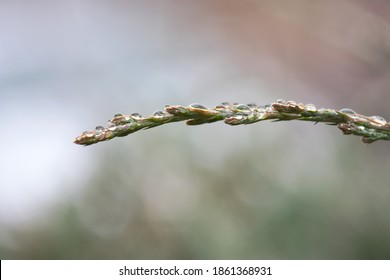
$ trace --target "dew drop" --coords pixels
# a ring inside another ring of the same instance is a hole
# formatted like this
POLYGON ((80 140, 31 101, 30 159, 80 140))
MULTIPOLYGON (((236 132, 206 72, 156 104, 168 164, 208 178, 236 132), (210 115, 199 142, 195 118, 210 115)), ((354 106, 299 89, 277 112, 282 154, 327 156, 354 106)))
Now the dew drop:
POLYGON ((251 108, 255 108, 258 106, 254 103, 248 103, 247 106, 251 108))
POLYGON ((353 110, 348 108, 344 108, 340 110, 340 112, 348 115, 356 115, 356 112, 353 110))
POLYGON ((228 102, 223 102, 218 105, 214 107, 217 109, 227 109, 230 105, 230 103, 228 102))
POLYGON ((142 118, 142 116, 138 113, 134 113, 130 115, 132 116, 131 117, 138 119, 142 118))
POLYGON ((276 103, 281 104, 286 104, 286 101, 283 99, 278 99, 276 102, 276 103))
POLYGON ((159 118, 161 118, 165 116, 166 114, 162 111, 157 111, 153 113, 153 116, 159 118))
POLYGON ((257 108, 257 112, 260 114, 265 114, 266 112, 266 107, 262 106, 258 106, 257 108))
POLYGON ((96 126, 95 130, 96 134, 97 132, 98 134, 103 132, 104 128, 103 126, 96 126))
POLYGON ((257 106, 256 113, 256 117, 259 119, 263 117, 266 113, 267 111, 265 107, 263 106, 259 106, 258 108, 257 106))
POLYGON ((119 117, 120 117, 124 116, 120 113, 118 113, 114 115, 114 118, 119 117))
POLYGON ((380 116, 371 116, 370 119, 377 123, 381 124, 382 125, 386 125, 387 123, 386 119, 380 116))
POLYGON ((206 110, 208 109, 204 106, 200 104, 194 103, 195 104, 191 104, 189 107, 195 108, 198 109, 202 109, 206 110))
POLYGON ((287 105, 294 106, 296 106, 298 104, 294 101, 287 101, 287 105))
POLYGON ((233 117, 238 120, 242 120, 246 117, 241 113, 236 113, 233 117))
POLYGON ((315 105, 313 104, 306 104, 305 106, 305 110, 309 111, 314 112, 317 110, 315 105))
POLYGON ((319 108, 321 109, 318 109, 318 113, 320 114, 324 114, 328 113, 327 116, 328 114, 329 116, 329 112, 326 110, 328 109, 323 108, 319 108))
POLYGON ((240 104, 236 106, 236 109, 242 111, 250 112, 251 110, 249 106, 244 104, 240 104))

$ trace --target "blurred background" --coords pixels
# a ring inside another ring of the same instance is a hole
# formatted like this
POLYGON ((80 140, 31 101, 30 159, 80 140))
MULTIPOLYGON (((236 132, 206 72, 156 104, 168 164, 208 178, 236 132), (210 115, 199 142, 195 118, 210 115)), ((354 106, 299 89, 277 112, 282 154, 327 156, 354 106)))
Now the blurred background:
POLYGON ((356 136, 342 136, 336 127, 302 122, 259 123, 248 126, 231 127, 221 123, 191 127, 178 122, 89 147, 76 146, 72 140, 82 132, 106 123, 116 113, 149 115, 169 104, 199 103, 211 107, 223 101, 266 104, 281 98, 336 109, 350 107, 363 114, 390 117, 390 2, 383 0, 345 0, 319 1, 211 0, 193 1, 153 0, 106 1, 102 0, 34 1, 0 0, 0 125, 1 129, 0 194, 0 258, 5 259, 390 259, 390 144, 384 141, 365 146, 356 136))

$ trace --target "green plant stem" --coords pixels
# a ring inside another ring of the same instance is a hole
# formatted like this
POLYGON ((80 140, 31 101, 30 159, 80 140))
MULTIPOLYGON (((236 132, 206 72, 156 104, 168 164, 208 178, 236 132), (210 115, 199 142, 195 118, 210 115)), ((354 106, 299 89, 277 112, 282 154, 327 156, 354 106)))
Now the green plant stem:
POLYGON ((175 105, 171 106, 166 106, 163 111, 158 111, 148 117, 143 117, 137 113, 130 115, 117 114, 109 122, 107 127, 98 126, 93 130, 84 132, 74 140, 74 143, 86 146, 117 137, 122 137, 143 129, 147 129, 172 122, 185 121, 187 125, 197 125, 219 121, 223 121, 227 124, 232 125, 250 124, 264 120, 283 121, 296 120, 326 123, 330 125, 336 125, 344 134, 361 136, 364 143, 371 143, 378 140, 390 140, 390 125, 384 118, 377 116, 365 116, 357 113, 350 109, 343 109, 339 110, 319 108, 318 110, 313 104, 304 104, 291 101, 279 100, 275 102, 264 106, 258 106, 254 104, 237 104, 223 103, 212 108, 207 108, 202 105, 196 104, 192 104, 188 106, 175 105))

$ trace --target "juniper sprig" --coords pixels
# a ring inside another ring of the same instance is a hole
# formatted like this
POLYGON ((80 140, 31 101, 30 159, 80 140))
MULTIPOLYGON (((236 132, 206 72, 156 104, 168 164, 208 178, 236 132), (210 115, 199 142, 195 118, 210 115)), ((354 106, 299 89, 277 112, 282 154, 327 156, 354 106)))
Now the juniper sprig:
POLYGON ((375 116, 366 116, 359 114, 352 110, 346 108, 339 110, 321 108, 317 109, 313 104, 307 104, 297 103, 293 101, 285 101, 280 99, 273 103, 262 106, 254 104, 222 103, 211 109, 199 104, 192 104, 188 106, 174 105, 167 105, 163 111, 157 111, 152 115, 148 117, 143 117, 137 113, 129 115, 116 114, 109 122, 107 127, 98 126, 93 130, 84 132, 74 140, 74 143, 86 146, 117 137, 123 137, 142 129, 147 129, 168 123, 182 121, 186 121, 186 125, 198 125, 207 123, 211 123, 223 120, 226 124, 233 125, 250 124, 264 120, 283 121, 294 120, 309 121, 317 123, 321 122, 331 125, 336 125, 343 133, 347 135, 351 134, 361 136, 364 143, 371 143, 378 140, 390 140, 390 125, 383 117, 375 116))

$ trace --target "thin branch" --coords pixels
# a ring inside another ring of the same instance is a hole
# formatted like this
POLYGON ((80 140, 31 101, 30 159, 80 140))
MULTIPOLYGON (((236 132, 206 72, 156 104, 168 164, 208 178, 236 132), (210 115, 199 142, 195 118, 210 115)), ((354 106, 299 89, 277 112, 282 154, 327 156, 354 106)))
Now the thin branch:
POLYGON ((85 131, 73 141, 74 143, 86 146, 117 137, 122 137, 143 129, 147 129, 172 122, 185 121, 187 125, 197 125, 222 121, 230 125, 250 124, 265 120, 282 121, 296 120, 309 121, 317 123, 321 122, 331 125, 336 125, 343 133, 347 135, 351 134, 361 136, 364 143, 371 143, 378 140, 390 140, 390 125, 384 118, 377 116, 365 116, 357 113, 350 109, 343 109, 339 110, 319 108, 318 110, 313 104, 304 104, 291 101, 279 100, 275 102, 264 106, 258 106, 254 104, 223 103, 212 108, 207 108, 199 104, 192 104, 186 107, 180 105, 166 106, 163 111, 157 111, 152 115, 148 117, 143 117, 137 113, 129 115, 116 114, 109 122, 107 127, 98 126, 92 131, 85 131))

